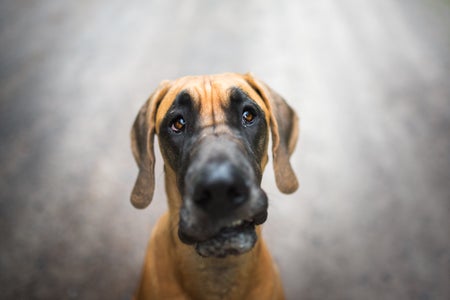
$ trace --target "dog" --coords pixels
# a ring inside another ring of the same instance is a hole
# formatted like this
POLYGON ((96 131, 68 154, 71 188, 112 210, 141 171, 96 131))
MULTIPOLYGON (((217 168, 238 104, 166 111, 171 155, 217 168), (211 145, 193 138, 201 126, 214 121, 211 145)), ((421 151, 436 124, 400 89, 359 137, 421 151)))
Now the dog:
POLYGON ((293 193, 298 187, 298 181, 289 160, 297 141, 299 131, 297 115, 281 96, 251 74, 227 73, 207 76, 188 76, 172 81, 163 81, 139 111, 131 132, 132 151, 139 168, 139 172, 131 197, 132 204, 137 208, 146 208, 152 200, 155 183, 154 170, 155 162, 153 136, 157 135, 161 153, 164 161, 165 186, 168 199, 168 210, 159 220, 153 229, 146 256, 139 287, 135 295, 136 299, 284 299, 282 284, 276 267, 262 238, 260 225, 267 219, 268 198, 260 186, 263 172, 268 162, 269 138, 271 134, 273 163, 276 185, 282 193, 293 193))

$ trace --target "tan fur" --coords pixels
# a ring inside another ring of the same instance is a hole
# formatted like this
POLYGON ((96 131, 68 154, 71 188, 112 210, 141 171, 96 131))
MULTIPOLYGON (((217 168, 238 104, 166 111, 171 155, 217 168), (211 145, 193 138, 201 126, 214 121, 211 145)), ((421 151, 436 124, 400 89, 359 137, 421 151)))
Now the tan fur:
MULTIPOLYGON (((176 185, 176 173, 165 163, 165 183, 169 207, 169 211, 162 216, 153 230, 147 252, 140 285, 135 297, 139 299, 284 299, 281 281, 275 266, 261 235, 261 227, 256 227, 258 239, 253 249, 242 255, 223 258, 205 258, 198 255, 193 247, 183 244, 179 239, 177 234, 179 218, 179 211, 182 201, 176 185)), ((240 87, 265 111, 266 121, 272 132, 273 145, 274 167, 278 187, 284 192, 294 192, 298 184, 289 162, 289 157, 294 149, 298 133, 298 121, 295 114, 279 95, 249 74, 244 75, 234 74, 222 74, 211 76, 185 77, 172 82, 163 82, 141 110, 136 120, 132 134, 132 143, 133 153, 139 166, 140 170, 132 196, 132 204, 141 209, 150 203, 154 187, 154 174, 153 136, 158 133, 161 122, 178 93, 188 89, 194 100, 201 102, 200 118, 202 126, 214 125, 226 129, 225 116, 220 107, 228 101, 228 89, 233 86, 240 87), (147 155, 143 152, 143 142, 137 139, 145 139, 147 155), (147 135, 142 133, 147 130, 147 135)), ((262 170, 267 162, 267 155, 263 155, 262 170)))

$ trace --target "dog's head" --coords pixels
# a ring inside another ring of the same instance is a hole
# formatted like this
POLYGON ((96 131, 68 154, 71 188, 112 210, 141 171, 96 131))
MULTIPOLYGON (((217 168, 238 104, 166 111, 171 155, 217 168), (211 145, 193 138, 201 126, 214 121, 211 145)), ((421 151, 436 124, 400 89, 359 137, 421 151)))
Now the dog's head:
POLYGON ((272 135, 272 149, 274 172, 278 188, 285 193, 292 193, 297 189, 298 183, 289 161, 297 140, 298 132, 298 120, 296 114, 280 96, 250 74, 219 74, 221 75, 186 77, 170 82, 163 82, 140 110, 132 130, 132 150, 139 167, 139 174, 131 196, 131 203, 138 208, 144 208, 151 202, 154 189, 154 161, 153 138, 157 133, 161 152, 165 162, 165 171, 173 180, 174 186, 167 186, 168 193, 178 195, 176 204, 170 209, 176 209, 179 215, 178 236, 183 243, 194 244, 199 255, 221 257, 231 254, 239 254, 249 251, 256 242, 255 226, 263 223, 267 217, 268 198, 260 186, 263 171, 268 161, 269 130, 272 135))

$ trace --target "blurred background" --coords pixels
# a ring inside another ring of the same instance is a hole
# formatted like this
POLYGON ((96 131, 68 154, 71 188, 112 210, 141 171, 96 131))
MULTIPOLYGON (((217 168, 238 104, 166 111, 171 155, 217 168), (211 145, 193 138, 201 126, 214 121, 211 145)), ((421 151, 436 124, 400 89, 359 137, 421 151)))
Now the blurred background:
POLYGON ((411 0, 221 1, 192 0, 178 1, 48 1, 0 1, 0 299, 129 299, 137 285, 151 228, 166 208, 161 158, 157 162, 157 189, 152 205, 143 211, 131 207, 129 197, 137 172, 130 148, 129 131, 137 111, 161 80, 193 74, 251 71, 285 97, 302 118, 300 141, 291 160, 301 182, 301 189, 293 195, 283 195, 277 191, 270 164, 262 184, 270 197, 269 220, 264 226, 264 234, 282 275, 288 299, 450 299, 450 2, 446 0, 411 0))

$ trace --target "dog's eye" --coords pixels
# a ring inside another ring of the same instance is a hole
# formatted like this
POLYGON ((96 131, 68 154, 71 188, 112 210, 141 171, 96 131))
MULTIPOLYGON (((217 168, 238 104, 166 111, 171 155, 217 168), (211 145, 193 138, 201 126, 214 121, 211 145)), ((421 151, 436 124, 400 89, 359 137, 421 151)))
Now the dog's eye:
POLYGON ((183 132, 185 128, 186 122, 182 116, 178 116, 171 122, 171 126, 170 127, 173 132, 178 133, 183 132))
POLYGON ((256 117, 256 113, 253 110, 249 109, 245 109, 242 115, 242 119, 243 125, 250 125, 254 122, 256 117))

